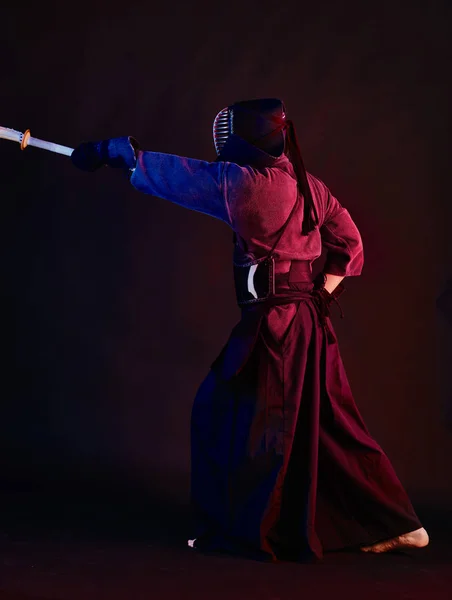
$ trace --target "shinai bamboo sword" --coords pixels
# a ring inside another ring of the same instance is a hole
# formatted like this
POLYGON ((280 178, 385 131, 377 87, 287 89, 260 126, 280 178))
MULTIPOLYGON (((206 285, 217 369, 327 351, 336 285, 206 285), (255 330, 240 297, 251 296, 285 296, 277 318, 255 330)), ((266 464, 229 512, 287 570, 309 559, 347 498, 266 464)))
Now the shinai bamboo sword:
POLYGON ((0 139, 5 139, 19 143, 22 151, 28 146, 33 146, 56 153, 62 154, 68 156, 72 156, 73 148, 35 138, 31 136, 29 128, 24 133, 12 129, 0 126, 0 139))

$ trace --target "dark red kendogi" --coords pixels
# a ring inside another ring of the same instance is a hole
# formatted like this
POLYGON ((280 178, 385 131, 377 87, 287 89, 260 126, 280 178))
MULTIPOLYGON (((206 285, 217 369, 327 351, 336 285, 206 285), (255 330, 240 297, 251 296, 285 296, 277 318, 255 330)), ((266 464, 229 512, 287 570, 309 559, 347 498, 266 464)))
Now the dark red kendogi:
MULTIPOLYGON (((311 264, 327 249, 325 273, 341 276, 358 276, 363 266, 362 242, 358 229, 347 212, 319 179, 305 173, 290 121, 286 123, 283 104, 278 99, 235 104, 220 113, 215 122, 216 147, 220 158, 212 163, 166 154, 141 151, 133 141, 134 149, 126 137, 106 144, 112 167, 119 154, 133 170, 130 182, 139 190, 224 220, 235 234, 234 264, 238 299, 243 315, 199 390, 194 403, 191 423, 192 469, 191 499, 196 518, 196 548, 225 551, 261 558, 299 560, 322 557, 323 551, 372 544, 422 527, 386 455, 368 433, 356 407, 344 369, 322 290, 314 289, 311 264)), ((72 158, 82 169, 92 164, 92 147, 87 146, 72 158)))

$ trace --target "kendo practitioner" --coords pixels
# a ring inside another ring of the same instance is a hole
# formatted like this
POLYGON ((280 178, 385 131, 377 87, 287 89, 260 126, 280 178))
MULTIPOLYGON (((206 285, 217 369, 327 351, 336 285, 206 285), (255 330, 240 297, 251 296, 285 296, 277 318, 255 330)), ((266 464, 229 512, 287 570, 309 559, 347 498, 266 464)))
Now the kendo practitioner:
POLYGON ((135 138, 126 137, 81 144, 71 156, 75 166, 91 172, 104 165, 125 169, 135 189, 222 220, 232 229, 234 237, 233 272, 241 318, 199 389, 193 405, 191 425, 191 500, 197 528, 189 545, 202 550, 226 552, 262 559, 303 561, 320 559, 324 552, 347 548, 375 552, 428 545, 428 537, 385 453, 369 433, 355 405, 330 318, 331 307, 344 288, 343 278, 360 275, 363 264, 362 238, 350 215, 320 180, 305 171, 293 124, 279 99, 240 101, 218 112, 213 128, 217 160, 209 162, 141 149, 135 138), (314 279, 312 266, 326 248, 326 261, 322 273, 314 279))

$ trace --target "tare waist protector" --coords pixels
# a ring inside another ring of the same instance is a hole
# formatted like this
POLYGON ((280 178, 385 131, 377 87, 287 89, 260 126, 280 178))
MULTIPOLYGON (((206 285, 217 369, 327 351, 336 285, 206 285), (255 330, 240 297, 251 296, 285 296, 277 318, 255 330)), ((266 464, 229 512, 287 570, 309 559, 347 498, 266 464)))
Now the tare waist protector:
POLYGON ((260 259, 256 259, 246 263, 240 264, 234 263, 234 278, 237 301, 238 305, 242 306, 264 301, 275 293, 275 262, 273 257, 264 257, 260 259))

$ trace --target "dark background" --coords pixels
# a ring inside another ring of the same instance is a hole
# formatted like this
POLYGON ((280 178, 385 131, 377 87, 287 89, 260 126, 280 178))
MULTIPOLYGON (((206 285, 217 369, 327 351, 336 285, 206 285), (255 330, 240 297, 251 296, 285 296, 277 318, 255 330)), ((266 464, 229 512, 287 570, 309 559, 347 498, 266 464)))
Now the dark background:
MULTIPOLYGON (((146 149, 214 160, 211 123, 218 110, 239 99, 272 96, 282 97, 297 128, 307 170, 324 180, 356 220, 364 240, 366 263, 362 277, 350 280, 342 304, 347 318, 335 322, 354 395, 370 430, 388 454, 416 504, 439 508, 451 507, 452 483, 449 463, 452 449, 450 364, 452 356, 452 329, 436 308, 435 301, 452 272, 450 173, 450 122, 451 4, 447 0, 424 2, 228 2, 92 2, 69 3, 9 2, 3 7, 0 40, 0 124, 66 145, 123 135, 134 135, 146 149)), ((231 267, 231 233, 223 223, 135 191, 121 174, 106 169, 91 175, 76 170, 68 158, 32 148, 21 154, 17 144, 0 139, 2 375, 0 385, 0 482, 4 492, 35 490, 98 493, 187 505, 189 476, 189 420, 193 395, 240 314, 235 305, 231 267)))

